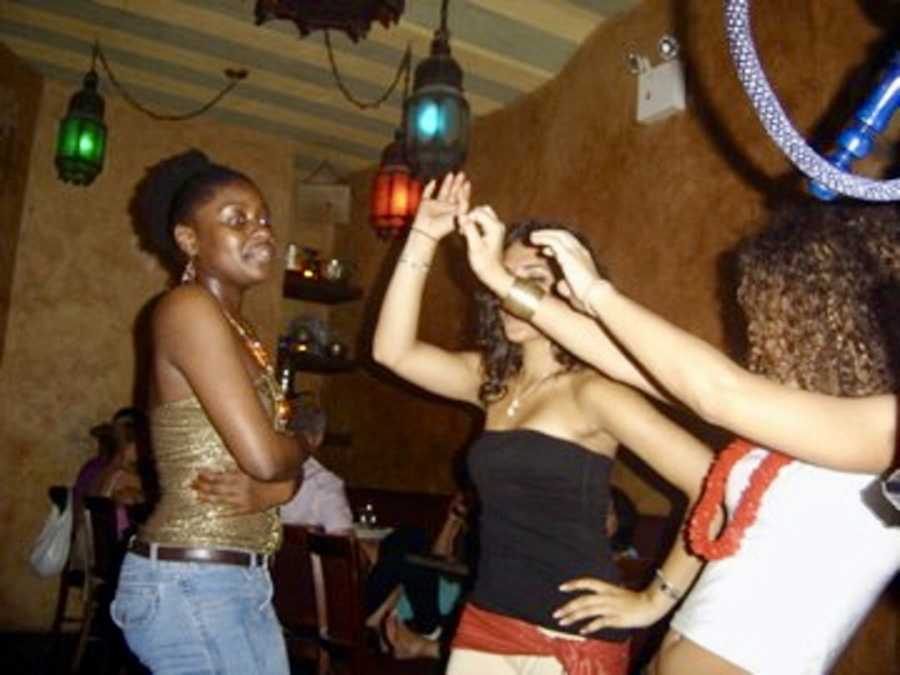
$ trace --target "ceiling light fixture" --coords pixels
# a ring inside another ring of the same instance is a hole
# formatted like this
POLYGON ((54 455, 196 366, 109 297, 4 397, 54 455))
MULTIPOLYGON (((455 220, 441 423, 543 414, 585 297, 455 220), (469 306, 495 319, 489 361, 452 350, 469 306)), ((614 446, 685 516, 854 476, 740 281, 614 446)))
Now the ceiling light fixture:
POLYGON ((99 78, 96 71, 96 65, 99 60, 110 82, 118 91, 125 101, 141 112, 158 121, 180 121, 193 118, 208 111, 248 75, 246 70, 226 69, 225 76, 230 82, 207 103, 194 110, 179 114, 158 113, 146 107, 127 91, 116 77, 99 43, 93 45, 91 69, 84 77, 82 89, 71 97, 66 115, 61 121, 57 137, 55 162, 60 180, 78 185, 89 185, 102 172, 107 144, 107 129, 103 119, 105 107, 104 99, 98 92, 99 78))
POLYGON ((366 37, 372 23, 376 21, 386 28, 397 23, 405 8, 405 0, 257 0, 255 7, 255 14, 257 26, 272 18, 290 20, 296 25, 302 38, 317 30, 339 30, 345 32, 354 43, 366 37))
MULTIPOLYGON (((405 139, 405 120, 401 120, 401 125, 396 129, 394 139, 383 151, 379 169, 373 180, 371 191, 370 214, 370 223, 380 239, 390 239, 399 237, 406 233, 414 218, 421 198, 422 184, 416 177, 407 159, 405 139)), ((404 74, 404 101, 408 98, 411 52, 408 47, 401 68, 404 74)))
POLYGON ((71 97, 66 116, 61 120, 57 136, 55 162, 60 180, 77 185, 89 185, 102 171, 106 149, 107 129, 103 119, 105 106, 104 99, 97 91, 99 79, 95 69, 98 52, 98 48, 96 44, 93 49, 91 69, 84 77, 82 89, 71 97))
POLYGON ((423 179, 439 178, 450 171, 457 171, 463 164, 467 155, 470 118, 470 107, 462 92, 463 70, 452 57, 450 47, 450 35, 447 25, 448 0, 442 0, 440 26, 435 32, 431 47, 431 54, 416 67, 412 94, 405 102, 406 153, 417 175, 423 179))

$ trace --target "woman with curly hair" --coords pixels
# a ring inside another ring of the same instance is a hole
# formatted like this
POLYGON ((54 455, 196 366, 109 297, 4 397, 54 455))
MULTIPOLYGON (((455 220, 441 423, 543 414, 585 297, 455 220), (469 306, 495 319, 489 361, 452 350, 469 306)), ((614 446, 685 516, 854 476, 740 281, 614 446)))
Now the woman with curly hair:
MULTIPOLYGON (((748 319, 749 371, 741 368, 710 347, 622 296, 598 273, 589 251, 567 233, 551 229, 533 233, 530 240, 559 264, 565 277, 557 287, 576 312, 548 295, 534 293, 532 321, 570 351, 610 375, 660 397, 662 390, 682 401, 710 422, 732 429, 742 438, 719 454, 686 531, 692 550, 709 561, 672 623, 658 659, 656 673, 801 675, 826 672, 900 564, 900 529, 887 527, 863 497, 892 459, 895 427, 896 362, 900 349, 893 331, 884 331, 882 310, 896 295, 900 273, 897 256, 900 246, 896 213, 888 210, 818 206, 783 212, 769 228, 741 245, 739 301, 748 319), (717 539, 710 522, 723 499, 731 519, 717 539), (626 358, 606 331, 630 354, 626 358)), ((589 619, 593 629, 622 625, 616 608, 619 591, 600 580, 580 579, 566 587, 589 591, 557 611, 562 626, 589 619)), ((515 284, 498 261, 503 225, 481 216, 482 231, 465 227, 474 268, 501 297, 515 284)))
POLYGON ((191 151, 156 165, 144 180, 138 197, 143 233, 168 262, 183 266, 182 283, 162 295, 152 315, 151 436, 161 495, 153 513, 129 544, 111 613, 134 653, 153 673, 200 673, 271 674, 289 672, 284 642, 271 603, 272 587, 266 562, 280 542, 281 530, 276 505, 289 500, 296 488, 295 479, 308 451, 304 442, 285 433, 289 412, 279 389, 267 353, 240 309, 245 291, 267 280, 276 251, 268 208, 256 185, 240 172, 211 162, 199 151, 191 151), (237 472, 256 481, 251 507, 237 510, 226 502, 199 499, 193 488, 202 475, 219 476, 237 472))
MULTIPOLYGON (((623 675, 628 667, 628 631, 620 627, 579 634, 580 625, 558 626, 552 613, 567 597, 558 586, 574 574, 597 577, 614 584, 620 581, 605 527, 609 500, 608 477, 619 445, 626 445, 694 500, 711 459, 709 450, 654 409, 641 395, 588 367, 528 322, 512 315, 490 294, 481 294, 479 328, 480 351, 451 351, 418 339, 418 324, 427 272, 439 243, 454 230, 454 219, 467 214, 470 186, 463 174, 446 176, 439 190, 430 182, 384 298, 374 339, 373 356, 399 376, 433 393, 477 407, 485 415, 485 430, 469 451, 469 468, 480 497, 479 550, 474 586, 452 645, 448 673, 513 673, 623 675)), ((642 594, 629 594, 623 601, 636 625, 650 624, 676 604, 675 586, 688 587, 700 566, 679 541, 672 549, 657 580, 642 594)), ((501 245, 505 273, 546 290, 558 281, 553 270, 527 239, 530 232, 546 228, 569 233, 560 225, 531 221, 512 229, 501 245)))

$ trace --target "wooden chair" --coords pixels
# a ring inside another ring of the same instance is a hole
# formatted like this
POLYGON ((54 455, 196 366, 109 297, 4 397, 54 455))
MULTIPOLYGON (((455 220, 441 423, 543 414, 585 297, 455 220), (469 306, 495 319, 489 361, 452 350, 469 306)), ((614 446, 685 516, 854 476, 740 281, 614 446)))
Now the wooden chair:
POLYGON ((122 638, 109 617, 109 606, 116 588, 117 579, 125 549, 124 545, 118 538, 115 501, 105 497, 85 497, 84 502, 84 522, 86 550, 86 566, 84 574, 83 619, 75 651, 70 668, 71 673, 78 673, 89 640, 95 636, 103 646, 102 672, 111 672, 123 655, 122 638))
POLYGON ((273 604, 285 634, 289 657, 295 662, 320 661, 320 652, 318 639, 319 629, 312 561, 308 544, 308 528, 300 525, 285 525, 282 546, 275 556, 271 569, 274 588, 273 604))
MULTIPOLYGON (((82 608, 85 604, 85 572, 82 567, 85 556, 77 548, 82 542, 84 538, 78 538, 77 530, 80 525, 77 518, 73 526, 68 557, 64 568, 60 575, 56 606, 51 631, 52 636, 50 658, 51 667, 56 673, 61 648, 64 628, 69 627, 80 629, 84 621, 84 612, 69 614, 69 601, 72 589, 77 589, 82 595, 82 608)), ((74 509, 79 507, 72 503, 71 497, 72 493, 68 487, 59 485, 48 488, 48 497, 62 512, 67 508, 74 509)))
POLYGON ((418 660, 400 661, 380 652, 369 643, 365 622, 366 615, 360 551, 357 539, 352 535, 336 535, 308 532, 307 537, 314 568, 314 583, 318 609, 319 635, 327 655, 321 662, 321 672, 346 673, 353 675, 400 675, 436 672, 439 662, 418 660))

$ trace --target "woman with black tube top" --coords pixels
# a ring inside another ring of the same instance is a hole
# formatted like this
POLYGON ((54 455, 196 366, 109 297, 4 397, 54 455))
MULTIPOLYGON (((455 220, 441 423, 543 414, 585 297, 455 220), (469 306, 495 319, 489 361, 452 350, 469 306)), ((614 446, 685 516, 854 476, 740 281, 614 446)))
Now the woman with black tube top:
MULTIPOLYGON (((582 635, 583 622, 560 627, 553 612, 572 597, 559 587, 575 576, 619 582, 605 526, 609 500, 609 475, 618 445, 628 446, 694 501, 712 457, 707 448, 662 416, 634 390, 608 379, 561 349, 528 321, 529 289, 550 290, 557 278, 544 257, 528 243, 528 234, 537 229, 567 228, 548 222, 526 222, 511 229, 502 242, 504 266, 517 282, 504 296, 479 293, 479 351, 450 351, 417 339, 423 288, 437 244, 457 227, 469 241, 470 264, 479 272, 471 243, 471 228, 494 213, 486 206, 469 211, 470 185, 463 174, 449 174, 438 187, 429 183, 383 302, 373 345, 374 358, 403 378, 431 392, 479 407, 485 415, 485 431, 470 450, 470 471, 481 498, 480 547, 475 584, 455 638, 448 668, 450 675, 503 673, 621 675, 628 668, 628 630, 610 629, 582 635)), ((634 627, 652 624, 672 608, 701 567, 678 540, 651 586, 639 593, 621 589, 610 602, 610 611, 624 618, 619 624, 634 627)))

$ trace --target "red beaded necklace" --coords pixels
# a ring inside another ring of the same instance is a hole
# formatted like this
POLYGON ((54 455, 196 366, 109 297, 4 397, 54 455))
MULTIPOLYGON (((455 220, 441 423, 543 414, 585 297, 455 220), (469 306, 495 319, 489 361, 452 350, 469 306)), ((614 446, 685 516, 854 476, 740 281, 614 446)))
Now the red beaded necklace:
POLYGON ((274 424, 277 431, 285 431, 291 419, 291 407, 275 380, 274 369, 271 359, 264 345, 250 326, 237 319, 222 307, 223 314, 241 338, 251 355, 264 372, 264 377, 271 396, 274 409, 274 424))
POLYGON ((745 532, 756 520, 762 497, 783 467, 793 461, 791 457, 772 451, 754 470, 731 519, 717 539, 710 538, 710 527, 718 507, 722 503, 727 479, 733 467, 755 447, 748 442, 738 438, 721 452, 715 460, 706 479, 702 496, 695 506, 689 522, 687 534, 689 543, 693 552, 708 560, 717 560, 733 555, 739 548, 745 532))

